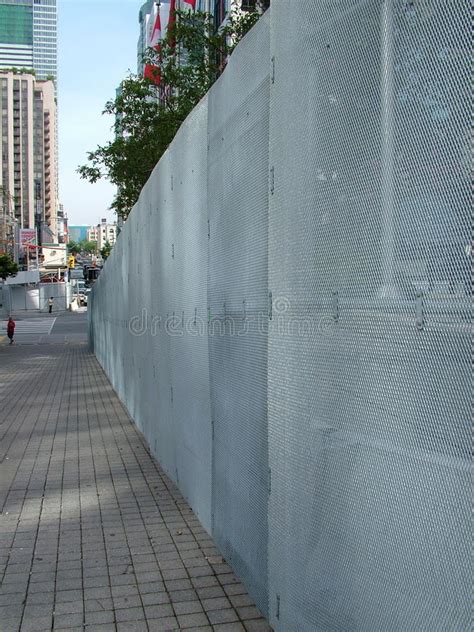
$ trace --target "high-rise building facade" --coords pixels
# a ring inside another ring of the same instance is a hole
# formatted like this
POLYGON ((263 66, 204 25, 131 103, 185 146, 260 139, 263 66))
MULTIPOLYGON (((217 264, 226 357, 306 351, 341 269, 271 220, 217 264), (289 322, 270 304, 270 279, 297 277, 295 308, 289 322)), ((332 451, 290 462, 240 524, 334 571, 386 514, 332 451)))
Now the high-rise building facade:
POLYGON ((33 68, 33 2, 29 0, 0 0, 0 69, 15 67, 33 68))
POLYGON ((32 68, 35 72, 37 79, 47 79, 52 78, 56 84, 57 74, 57 0, 0 0, 0 69, 13 68, 32 68))
POLYGON ((149 44, 149 40, 150 24, 152 23, 158 2, 157 4, 154 0, 147 0, 141 7, 139 11, 139 36, 137 44, 137 72, 140 76, 143 73, 144 67, 143 57, 149 44))
POLYGON ((54 81, 36 81, 34 96, 34 161, 35 167, 34 171, 35 185, 35 213, 40 213, 44 231, 48 227, 52 233, 49 238, 52 242, 56 242, 57 230, 57 217, 59 208, 58 191, 57 127, 57 111, 55 99, 54 81))
POLYGON ((45 79, 52 78, 57 85, 57 0, 33 0, 33 67, 36 73, 37 79, 45 79))
POLYGON ((52 240, 56 234, 57 211, 58 205, 57 195, 56 118, 56 106, 53 81, 37 81, 33 75, 0 71, 0 111, 2 116, 0 126, 1 161, 0 166, 0 187, 11 195, 14 216, 20 228, 30 228, 41 227, 43 231, 54 233, 47 240, 52 240))
POLYGON ((55 100, 57 72, 57 0, 0 0, 0 110, 2 117, 0 124, 1 155, 0 170, 0 184, 15 200, 14 214, 21 227, 32 228, 40 222, 47 241, 55 241, 57 218, 59 209, 58 192, 58 172, 56 104, 55 100))

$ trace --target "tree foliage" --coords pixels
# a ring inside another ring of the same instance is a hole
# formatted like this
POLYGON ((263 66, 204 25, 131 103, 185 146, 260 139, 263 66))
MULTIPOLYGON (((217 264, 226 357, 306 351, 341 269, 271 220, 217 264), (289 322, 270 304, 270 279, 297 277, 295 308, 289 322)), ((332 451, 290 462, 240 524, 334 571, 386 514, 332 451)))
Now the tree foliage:
POLYGON ((68 242, 67 247, 69 253, 74 255, 83 254, 93 254, 97 253, 98 245, 96 241, 89 241, 85 239, 78 242, 72 240, 68 242))
POLYGON ((92 241, 84 240, 80 242, 81 251, 87 254, 95 254, 97 253, 98 245, 96 241, 92 241))
POLYGON ((9 67, 7 68, 2 68, 2 72, 10 72, 16 75, 20 75, 27 74, 31 75, 36 76, 36 72, 35 69, 31 68, 23 67, 9 67))
POLYGON ((15 276, 18 272, 18 266, 9 254, 0 254, 0 279, 4 280, 11 276, 15 276))
POLYGON ((158 50, 148 49, 144 62, 154 68, 155 81, 131 74, 122 82, 115 99, 107 103, 103 113, 115 117, 114 129, 115 139, 87 154, 87 163, 77 168, 80 176, 93 184, 104 177, 117 186, 117 192, 111 207, 120 217, 127 217, 156 164, 167 148, 184 120, 222 72, 229 56, 239 41, 258 19, 261 13, 257 10, 242 12, 234 7, 229 14, 226 25, 216 32, 212 15, 204 12, 176 11, 176 23, 170 27, 158 50))
POLYGON ((100 252, 101 256, 104 261, 109 257, 112 249, 112 245, 107 240, 100 252))
POLYGON ((79 254, 81 250, 79 243, 73 240, 70 240, 67 244, 67 249, 70 254, 75 255, 79 254))

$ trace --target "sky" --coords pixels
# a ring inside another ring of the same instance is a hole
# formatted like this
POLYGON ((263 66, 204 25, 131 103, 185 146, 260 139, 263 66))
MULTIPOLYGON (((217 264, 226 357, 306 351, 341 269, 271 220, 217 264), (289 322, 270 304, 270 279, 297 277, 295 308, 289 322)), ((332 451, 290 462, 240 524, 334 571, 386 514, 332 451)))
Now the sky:
POLYGON ((112 116, 101 114, 107 101, 114 98, 116 88, 129 71, 136 72, 137 44, 139 34, 138 13, 143 0, 58 0, 58 105, 59 127, 59 177, 60 199, 68 216, 70 225, 83 224, 97 224, 103 216, 109 220, 117 219, 109 208, 116 188, 106 181, 93 184, 81 179, 76 172, 78 166, 87 162, 86 153, 114 138, 111 129, 114 121, 112 116))

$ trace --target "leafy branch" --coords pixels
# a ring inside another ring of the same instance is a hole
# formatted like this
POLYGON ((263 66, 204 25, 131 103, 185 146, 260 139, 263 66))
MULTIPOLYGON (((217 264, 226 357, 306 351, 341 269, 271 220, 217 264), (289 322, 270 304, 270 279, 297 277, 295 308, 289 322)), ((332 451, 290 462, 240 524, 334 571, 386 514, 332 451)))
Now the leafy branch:
POLYGON ((131 74, 123 80, 116 98, 106 103, 102 114, 114 116, 114 139, 87 154, 87 163, 78 167, 78 172, 82 178, 92 183, 104 178, 117 186, 117 192, 111 206, 118 216, 127 217, 155 166, 173 139, 183 121, 202 98, 222 72, 228 59, 238 42, 260 17, 258 9, 243 12, 235 7, 229 13, 225 25, 215 32, 213 15, 205 12, 177 11, 175 23, 171 25, 157 50, 148 48, 143 61, 153 69, 152 79, 131 74))

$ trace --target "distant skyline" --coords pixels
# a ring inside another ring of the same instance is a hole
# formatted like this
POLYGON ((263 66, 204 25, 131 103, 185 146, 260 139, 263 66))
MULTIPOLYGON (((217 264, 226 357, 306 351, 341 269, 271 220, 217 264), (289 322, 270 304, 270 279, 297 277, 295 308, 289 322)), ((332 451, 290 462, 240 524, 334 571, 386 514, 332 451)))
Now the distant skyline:
POLYGON ((112 139, 113 117, 101 114, 106 102, 115 97, 115 90, 129 72, 136 72, 137 41, 139 34, 138 14, 143 0, 58 0, 58 102, 59 124, 59 176, 60 198, 71 224, 76 225, 85 224, 96 225, 103 216, 110 221, 116 220, 115 214, 108 209, 115 193, 115 187, 105 181, 94 184, 81 180, 75 169, 86 162, 88 152, 112 139))

